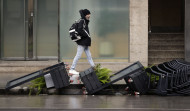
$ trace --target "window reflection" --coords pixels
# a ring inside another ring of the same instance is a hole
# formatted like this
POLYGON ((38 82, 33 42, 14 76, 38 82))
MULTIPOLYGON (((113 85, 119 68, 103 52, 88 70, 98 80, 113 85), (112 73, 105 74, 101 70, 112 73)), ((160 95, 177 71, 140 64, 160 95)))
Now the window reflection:
POLYGON ((3 26, 2 35, 3 33, 1 43, 2 47, 1 51, 2 55, 3 58, 12 57, 24 58, 25 53, 25 48, 24 27, 24 2, 21 0, 4 0, 3 3, 3 15, 2 13, 3 18, 3 22, 2 24, 3 26))
MULTIPOLYGON (((64 59, 71 59, 75 56, 76 52, 76 47, 77 47, 74 42, 70 40, 68 30, 72 23, 76 20, 80 18, 80 16, 78 12, 80 9, 84 9, 86 8, 90 10, 91 12, 91 17, 89 25, 90 32, 92 39, 92 45, 90 49, 92 54, 93 59, 105 59, 119 59, 127 59, 129 54, 128 53, 129 40, 128 34, 129 36, 129 0, 87 0, 89 1, 83 0, 61 0, 60 3, 60 34, 61 42, 60 40, 61 48, 60 46, 61 52, 61 58, 64 59)), ((82 58, 86 58, 85 54, 83 54, 82 58)))

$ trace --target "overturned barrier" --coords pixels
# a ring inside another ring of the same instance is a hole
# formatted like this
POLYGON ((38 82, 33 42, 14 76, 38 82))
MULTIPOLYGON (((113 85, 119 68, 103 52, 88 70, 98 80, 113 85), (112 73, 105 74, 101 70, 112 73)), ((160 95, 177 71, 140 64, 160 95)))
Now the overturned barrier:
POLYGON ((94 94, 99 91, 100 91, 106 87, 107 87, 112 84, 122 79, 125 79, 127 84, 130 88, 133 88, 134 92, 136 92, 140 93, 145 94, 145 93, 148 89, 148 77, 143 69, 144 69, 143 65, 139 62, 136 62, 131 65, 123 69, 116 73, 112 76, 110 78, 111 81, 108 83, 104 84, 99 81, 93 69, 94 68, 90 68, 80 73, 80 76, 81 80, 84 84, 86 88, 88 94, 94 94), (128 80, 128 79, 132 79, 135 81, 129 83, 128 80))
POLYGON ((66 70, 65 65, 62 61, 61 63, 56 64, 52 66, 45 68, 29 74, 18 78, 10 81, 7 83, 5 89, 7 90, 15 87, 25 83, 42 76, 45 76, 46 81, 46 85, 50 83, 47 82, 51 82, 51 85, 47 87, 50 88, 50 87, 61 88, 67 86, 70 84, 69 79, 69 77, 66 70))

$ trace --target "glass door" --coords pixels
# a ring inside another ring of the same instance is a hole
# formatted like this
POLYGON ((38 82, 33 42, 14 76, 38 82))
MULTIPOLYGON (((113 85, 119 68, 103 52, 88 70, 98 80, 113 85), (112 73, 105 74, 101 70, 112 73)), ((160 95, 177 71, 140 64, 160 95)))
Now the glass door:
POLYGON ((1 58, 4 59, 11 59, 24 60, 26 55, 25 50, 26 50, 26 46, 25 41, 26 41, 25 32, 25 1, 23 0, 1 0, 1 4, 4 4, 2 5, 1 6, 1 58))
POLYGON ((1 0, 1 28, 0 47, 1 51, 0 55, 1 59, 6 60, 41 60, 58 59, 58 0, 1 0))
POLYGON ((34 54, 38 60, 39 59, 43 60, 50 59, 58 59, 58 0, 35 0, 34 3, 34 11, 35 15, 34 22, 34 29, 33 27, 34 33, 34 54))

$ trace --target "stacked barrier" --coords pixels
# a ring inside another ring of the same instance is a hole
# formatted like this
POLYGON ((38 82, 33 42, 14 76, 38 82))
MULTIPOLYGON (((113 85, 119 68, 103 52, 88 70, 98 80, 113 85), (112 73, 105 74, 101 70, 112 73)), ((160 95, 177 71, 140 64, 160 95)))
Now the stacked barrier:
POLYGON ((150 68, 148 68, 147 67, 146 72, 153 74, 149 77, 151 78, 151 76, 156 76, 160 79, 158 80, 154 79, 156 80, 150 84, 154 87, 150 87, 150 89, 154 89, 156 94, 163 95, 190 95, 190 63, 187 62, 182 60, 171 60, 173 61, 165 62, 164 63, 157 65, 159 66, 154 66, 150 68))

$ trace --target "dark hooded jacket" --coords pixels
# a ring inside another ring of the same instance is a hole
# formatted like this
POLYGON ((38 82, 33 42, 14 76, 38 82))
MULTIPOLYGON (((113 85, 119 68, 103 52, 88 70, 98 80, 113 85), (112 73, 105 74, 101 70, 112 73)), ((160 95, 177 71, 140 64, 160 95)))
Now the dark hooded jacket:
POLYGON ((78 32, 81 37, 81 39, 76 42, 78 45, 89 46, 91 46, 91 40, 88 26, 89 22, 90 21, 86 19, 81 9, 79 12, 81 16, 81 19, 78 25, 78 32), (85 24, 85 28, 84 26, 85 24))

